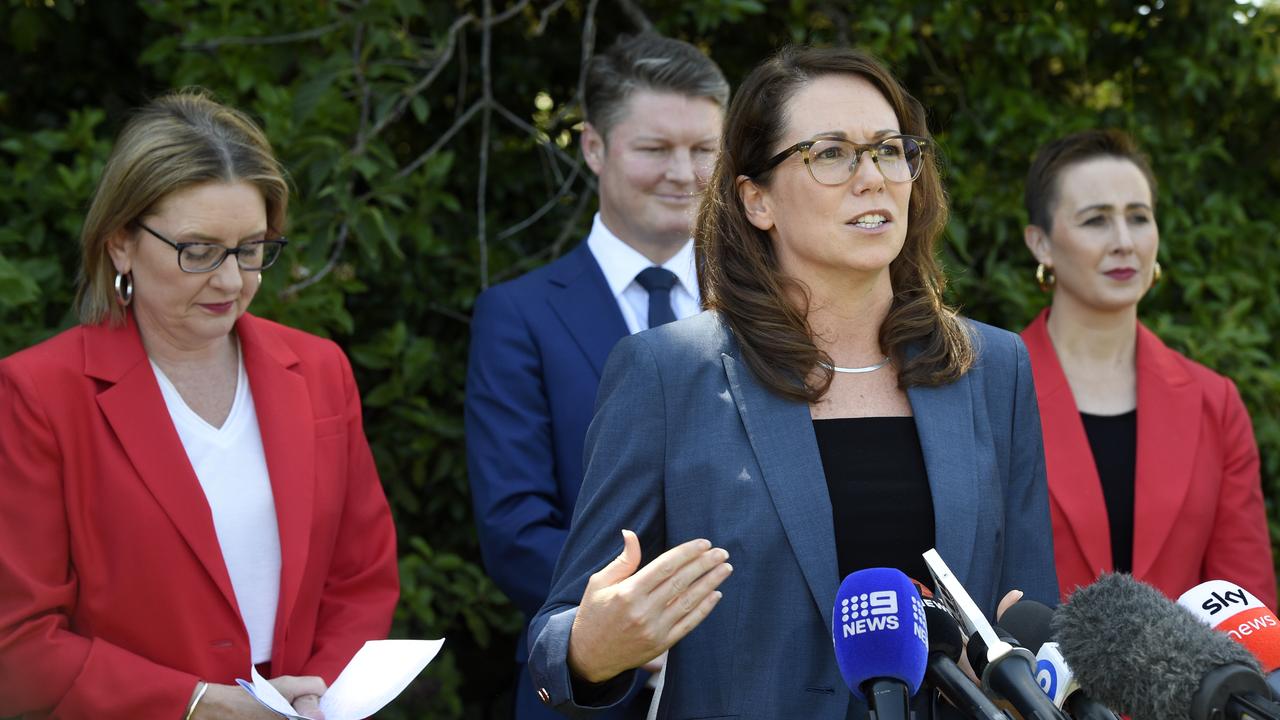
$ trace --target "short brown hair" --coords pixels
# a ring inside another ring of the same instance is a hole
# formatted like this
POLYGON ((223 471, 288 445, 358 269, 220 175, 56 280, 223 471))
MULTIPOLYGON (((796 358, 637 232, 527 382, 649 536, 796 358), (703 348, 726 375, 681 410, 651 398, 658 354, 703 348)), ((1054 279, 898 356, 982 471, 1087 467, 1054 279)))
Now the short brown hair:
POLYGON ((177 91, 155 99, 134 114, 121 131, 100 178, 81 233, 82 271, 76 300, 82 324, 96 324, 108 319, 114 325, 124 321, 124 310, 115 300, 113 285, 115 270, 108 254, 108 238, 140 218, 172 192, 207 181, 246 181, 256 186, 264 197, 268 224, 276 232, 284 232, 289 190, 282 170, 264 133, 246 114, 215 101, 209 92, 198 88, 177 91))
MULTIPOLYGON (((856 49, 787 46, 753 70, 739 89, 728 111, 721 153, 701 206, 695 231, 700 287, 705 307, 717 309, 733 331, 747 363, 762 382, 785 397, 814 403, 828 391, 833 371, 823 367, 820 381, 812 385, 809 378, 820 363, 833 364, 830 358, 814 344, 807 321, 807 307, 795 307, 787 298, 788 289, 808 293, 797 280, 782 275, 770 236, 750 223, 737 190, 737 178, 744 175, 765 186, 771 173, 752 174, 777 152, 785 129, 788 102, 802 86, 823 75, 854 75, 865 79, 878 89, 894 110, 903 133, 929 138, 924 109, 874 56, 856 49)), ((972 366, 974 355, 971 338, 957 314, 942 302, 945 277, 935 255, 936 244, 947 222, 948 208, 936 159, 927 160, 912 189, 907 236, 902 250, 889 266, 894 298, 879 332, 879 343, 900 369, 899 387, 946 384, 960 377, 972 366), (908 362, 907 351, 911 345, 920 349, 908 362)))
POLYGON ((1070 134, 1047 143, 1039 149, 1028 171, 1024 191, 1024 203, 1028 214, 1029 224, 1039 227, 1046 233, 1051 232, 1054 207, 1057 202, 1059 179, 1067 167, 1099 157, 1110 157, 1130 161, 1142 172, 1148 183, 1154 205, 1157 186, 1156 179, 1146 156, 1140 152, 1131 137, 1125 132, 1115 129, 1092 129, 1070 134))
POLYGON ((620 120, 628 99, 637 90, 645 89, 713 100, 723 109, 728 104, 729 86, 721 70, 712 60, 691 44, 649 32, 633 35, 621 35, 607 51, 593 56, 586 66, 583 103, 586 120, 605 138, 612 127, 620 120))

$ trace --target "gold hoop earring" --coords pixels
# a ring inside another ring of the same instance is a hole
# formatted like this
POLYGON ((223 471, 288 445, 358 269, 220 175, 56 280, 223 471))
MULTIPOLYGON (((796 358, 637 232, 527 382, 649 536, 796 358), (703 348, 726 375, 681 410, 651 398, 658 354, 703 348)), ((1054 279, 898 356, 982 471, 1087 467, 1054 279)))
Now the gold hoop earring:
POLYGON ((124 274, 117 272, 114 282, 114 287, 117 301, 120 306, 127 307, 131 303, 133 292, 133 282, 130 274, 126 273, 124 274))
POLYGON ((1056 284, 1056 276, 1051 268, 1042 263, 1038 263, 1035 273, 1035 278, 1039 287, 1042 292, 1049 292, 1053 290, 1056 284))
POLYGON ((1152 286, 1159 284, 1162 278, 1162 268, 1160 263, 1157 259, 1154 264, 1152 286))

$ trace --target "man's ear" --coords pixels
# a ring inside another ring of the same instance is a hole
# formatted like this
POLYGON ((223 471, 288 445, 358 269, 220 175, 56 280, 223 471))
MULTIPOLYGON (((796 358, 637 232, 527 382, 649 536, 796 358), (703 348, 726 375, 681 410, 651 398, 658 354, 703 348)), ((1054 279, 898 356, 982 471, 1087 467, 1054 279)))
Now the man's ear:
POLYGON ((605 137, 588 121, 584 126, 580 139, 580 145, 587 164, 598 177, 604 169, 606 149, 605 137))
POLYGON ((105 243, 107 251, 117 272, 123 274, 127 274, 131 271, 133 251, 136 246, 136 239, 127 227, 121 227, 108 236, 105 243))
POLYGON ((736 181, 737 191, 746 213, 747 218, 755 227, 766 232, 774 227, 774 222, 766 190, 761 187, 748 177, 739 175, 736 181))
POLYGON ((1036 225, 1027 225, 1024 229, 1024 242, 1038 262, 1049 268, 1053 267, 1051 244, 1047 233, 1040 227, 1036 225))

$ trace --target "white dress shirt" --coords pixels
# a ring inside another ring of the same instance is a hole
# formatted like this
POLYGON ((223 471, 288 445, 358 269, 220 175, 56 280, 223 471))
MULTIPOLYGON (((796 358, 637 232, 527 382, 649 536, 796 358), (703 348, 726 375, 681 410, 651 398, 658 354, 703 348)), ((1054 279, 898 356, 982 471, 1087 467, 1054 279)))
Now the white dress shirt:
POLYGON ((281 552, 275 504, 253 398, 241 354, 239 363, 236 392, 230 412, 221 427, 214 428, 188 406, 174 385, 153 361, 152 366, 173 423, 209 505, 218 542, 249 639, 251 659, 254 664, 270 661, 279 595, 281 552))
MULTIPOLYGON (((594 218, 591 232, 587 240, 588 246, 601 268, 631 334, 648 329, 648 292, 636 282, 635 278, 641 271, 654 266, 653 262, 612 233, 597 213, 594 218)), ((675 274, 678 282, 671 288, 670 297, 673 311, 677 320, 692 316, 701 311, 692 238, 677 253, 661 266, 675 274)))

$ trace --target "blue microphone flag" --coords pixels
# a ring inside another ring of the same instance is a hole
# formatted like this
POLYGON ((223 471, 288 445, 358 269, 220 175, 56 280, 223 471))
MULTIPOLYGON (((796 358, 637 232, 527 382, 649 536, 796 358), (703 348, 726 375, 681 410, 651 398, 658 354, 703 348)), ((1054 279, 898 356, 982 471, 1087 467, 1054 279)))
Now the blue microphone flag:
POLYGON ((837 593, 833 613, 833 639, 837 663, 846 683, 856 698, 866 701, 862 686, 866 681, 878 678, 896 679, 905 684, 911 695, 915 695, 924 677, 928 656, 928 635, 923 603, 912 581, 899 570, 886 568, 871 568, 854 572, 844 579, 837 593))

